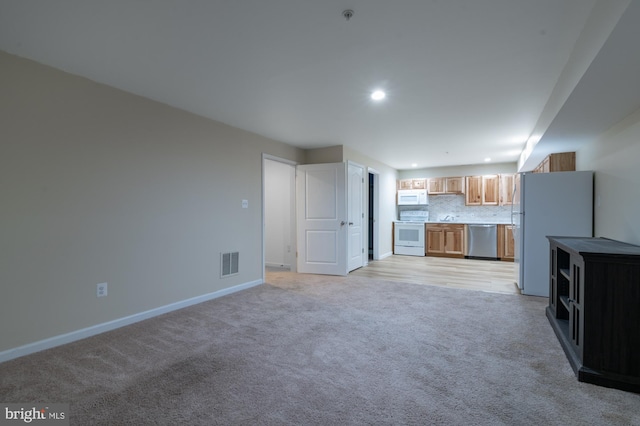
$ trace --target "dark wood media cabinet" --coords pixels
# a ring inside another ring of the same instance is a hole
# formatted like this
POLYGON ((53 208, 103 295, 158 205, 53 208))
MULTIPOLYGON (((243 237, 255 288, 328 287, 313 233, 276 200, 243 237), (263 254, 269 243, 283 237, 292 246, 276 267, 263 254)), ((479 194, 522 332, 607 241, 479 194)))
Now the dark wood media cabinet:
POLYGON ((579 381, 634 392, 640 392, 640 247, 604 238, 548 237, 550 244, 550 295, 546 315, 579 381))

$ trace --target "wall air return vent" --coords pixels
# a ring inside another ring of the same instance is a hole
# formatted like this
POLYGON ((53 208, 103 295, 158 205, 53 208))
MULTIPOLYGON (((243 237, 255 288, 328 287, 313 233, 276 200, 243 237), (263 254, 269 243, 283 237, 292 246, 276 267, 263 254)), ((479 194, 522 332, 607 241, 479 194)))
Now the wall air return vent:
POLYGON ((221 277, 226 277, 238 274, 239 270, 239 252, 229 252, 227 253, 221 253, 221 277))

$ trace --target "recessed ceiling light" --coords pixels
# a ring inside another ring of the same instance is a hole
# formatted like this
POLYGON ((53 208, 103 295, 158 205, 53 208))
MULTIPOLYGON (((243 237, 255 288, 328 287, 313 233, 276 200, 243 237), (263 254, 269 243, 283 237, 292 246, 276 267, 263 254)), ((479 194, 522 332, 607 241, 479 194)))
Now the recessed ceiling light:
POLYGON ((417 167, 417 163, 412 163, 411 166, 412 167, 414 168, 417 167))
POLYGON ((491 160, 492 159, 488 157, 483 160, 486 162, 490 162, 491 160))
POLYGON ((380 90, 375 90, 371 95, 371 99, 375 101, 380 101, 386 98, 386 94, 384 91, 380 90))

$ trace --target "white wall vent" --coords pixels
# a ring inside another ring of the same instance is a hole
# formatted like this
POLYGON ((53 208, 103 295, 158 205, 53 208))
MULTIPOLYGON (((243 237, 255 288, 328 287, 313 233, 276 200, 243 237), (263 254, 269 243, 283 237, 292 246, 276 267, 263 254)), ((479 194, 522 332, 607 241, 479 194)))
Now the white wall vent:
POLYGON ((227 253, 221 253, 221 277, 226 277, 238 274, 239 270, 239 252, 229 252, 227 253))

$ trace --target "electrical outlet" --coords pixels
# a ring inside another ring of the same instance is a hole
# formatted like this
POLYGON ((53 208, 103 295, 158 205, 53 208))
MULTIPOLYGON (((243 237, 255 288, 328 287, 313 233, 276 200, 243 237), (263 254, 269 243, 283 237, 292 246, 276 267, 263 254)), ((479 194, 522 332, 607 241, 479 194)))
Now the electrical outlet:
POLYGON ((105 283, 101 283, 97 284, 97 297, 102 297, 107 296, 108 284, 109 283, 103 282, 105 283))
POLYGON ((243 201, 242 199, 242 208, 246 209, 247 207, 248 209, 248 200, 244 199, 243 201))

